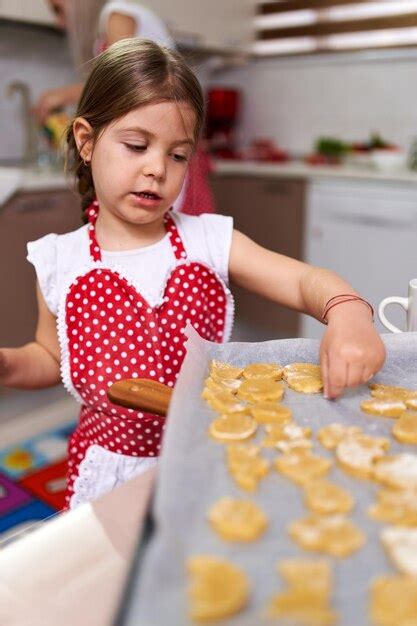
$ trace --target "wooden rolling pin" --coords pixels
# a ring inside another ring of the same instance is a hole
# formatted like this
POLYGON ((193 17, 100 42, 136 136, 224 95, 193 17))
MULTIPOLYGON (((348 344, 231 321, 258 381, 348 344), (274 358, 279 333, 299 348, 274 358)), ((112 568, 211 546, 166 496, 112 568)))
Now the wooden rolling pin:
POLYGON ((173 390, 169 387, 156 381, 147 379, 125 379, 112 384, 107 393, 108 397, 112 403, 125 407, 137 410, 162 416, 166 416, 169 406, 173 390))

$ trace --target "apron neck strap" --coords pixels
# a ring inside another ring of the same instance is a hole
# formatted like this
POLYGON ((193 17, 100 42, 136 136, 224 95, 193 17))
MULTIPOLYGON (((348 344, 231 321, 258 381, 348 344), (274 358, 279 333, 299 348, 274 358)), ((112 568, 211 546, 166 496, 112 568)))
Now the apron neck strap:
MULTIPOLYGON (((88 231, 89 233, 89 247, 91 259, 95 262, 100 262, 102 258, 101 250, 96 238, 95 227, 99 212, 99 206, 97 200, 94 200, 86 210, 86 213, 89 225, 88 231)), ((164 222, 174 254, 177 260, 183 260, 187 258, 186 250, 170 211, 165 215, 164 222)))

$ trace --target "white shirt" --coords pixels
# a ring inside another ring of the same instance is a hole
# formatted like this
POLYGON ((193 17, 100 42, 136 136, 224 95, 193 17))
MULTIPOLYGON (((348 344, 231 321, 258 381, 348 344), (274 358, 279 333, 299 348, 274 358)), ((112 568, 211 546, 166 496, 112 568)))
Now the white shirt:
MULTIPOLYGON (((66 292, 74 278, 88 271, 90 265, 88 224, 74 231, 63 235, 49 234, 36 241, 28 243, 28 260, 34 265, 42 294, 49 309, 57 317, 59 303, 65 299, 66 292)), ((174 218, 190 261, 199 261, 211 267, 227 285, 228 281, 228 269, 234 221, 231 217, 212 214, 205 214, 197 216, 175 213, 174 218)), ((153 307, 162 299, 168 274, 177 263, 168 235, 165 235, 159 242, 139 249, 118 252, 102 250, 102 263, 113 269, 120 268, 153 307)))

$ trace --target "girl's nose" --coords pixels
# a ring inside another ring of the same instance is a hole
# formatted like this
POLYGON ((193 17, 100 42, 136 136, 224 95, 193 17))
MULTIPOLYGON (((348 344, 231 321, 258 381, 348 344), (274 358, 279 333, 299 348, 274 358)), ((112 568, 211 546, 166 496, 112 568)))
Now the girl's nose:
POLYGON ((163 155, 156 154, 150 154, 143 167, 143 172, 145 176, 151 176, 160 179, 164 178, 166 168, 165 159, 163 155))

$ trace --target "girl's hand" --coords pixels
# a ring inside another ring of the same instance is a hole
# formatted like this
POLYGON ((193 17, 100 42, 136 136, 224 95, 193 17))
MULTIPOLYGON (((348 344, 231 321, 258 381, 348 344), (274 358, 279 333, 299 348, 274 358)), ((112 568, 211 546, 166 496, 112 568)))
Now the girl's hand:
POLYGON ((338 397, 346 387, 356 387, 369 381, 383 365, 386 354, 384 345, 374 327, 369 313, 362 303, 345 303, 333 309, 328 313, 328 325, 322 340, 320 350, 320 357, 324 386, 324 396, 330 399, 338 397))
POLYGON ((9 372, 9 364, 4 350, 0 350, 0 385, 3 385, 9 372))

